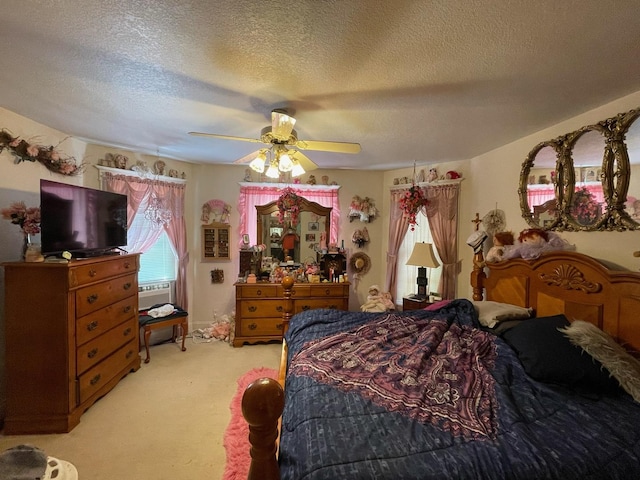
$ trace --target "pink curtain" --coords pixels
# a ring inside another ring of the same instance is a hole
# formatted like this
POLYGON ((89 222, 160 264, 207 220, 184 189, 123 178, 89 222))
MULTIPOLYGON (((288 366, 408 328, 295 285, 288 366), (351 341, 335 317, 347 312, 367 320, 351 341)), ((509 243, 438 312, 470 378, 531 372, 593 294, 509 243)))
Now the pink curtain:
POLYGON ((458 271, 457 246, 457 221, 459 190, 459 183, 446 185, 428 186, 425 191, 428 204, 425 211, 427 216, 434 244, 443 263, 443 269, 438 291, 442 293, 442 299, 454 299, 456 292, 456 280, 458 271))
MULTIPOLYGON (((459 192, 459 183, 454 184, 423 187, 423 191, 429 203, 425 210, 435 247, 443 263, 443 269, 438 290, 442 295, 443 299, 455 299, 456 281, 458 271, 457 248, 457 216, 459 192)), ((391 192, 389 239, 389 248, 387 254, 387 271, 385 283, 385 291, 395 291, 397 278, 397 253, 409 227, 408 219, 404 215, 398 204, 399 198, 404 195, 407 189, 398 189, 391 192)))
MULTIPOLYGON (((186 271, 189 259, 186 242, 186 224, 184 220, 184 201, 185 185, 171 182, 167 182, 123 175, 114 175, 109 172, 105 172, 103 178, 105 188, 110 191, 127 195, 128 199, 127 222, 130 227, 137 212, 146 210, 154 194, 160 201, 163 208, 171 211, 171 220, 162 227, 167 234, 178 256, 178 269, 176 283, 176 303, 188 311, 188 303, 186 283, 186 271)), ((130 228, 128 233, 128 251, 143 253, 152 246, 162 233, 162 229, 130 228)))
MULTIPOLYGON (((264 205, 277 200, 281 193, 282 188, 274 186, 244 185, 240 189, 240 193, 238 203, 238 211, 240 215, 239 230, 238 229, 239 246, 242 241, 242 234, 248 234, 252 245, 257 244, 256 232, 257 218, 256 206, 264 205)), ((313 189, 307 188, 303 185, 290 185, 295 191, 299 195, 307 199, 308 201, 315 202, 325 207, 331 207, 330 239, 330 243, 337 243, 338 239, 338 232, 340 216, 340 209, 337 189, 313 189)))
POLYGON ((390 216, 388 247, 386 262, 387 267, 384 292, 395 292, 397 284, 397 254, 405 236, 409 226, 409 220, 404 215, 398 204, 399 199, 403 196, 406 189, 391 191, 390 210, 389 208, 390 216))

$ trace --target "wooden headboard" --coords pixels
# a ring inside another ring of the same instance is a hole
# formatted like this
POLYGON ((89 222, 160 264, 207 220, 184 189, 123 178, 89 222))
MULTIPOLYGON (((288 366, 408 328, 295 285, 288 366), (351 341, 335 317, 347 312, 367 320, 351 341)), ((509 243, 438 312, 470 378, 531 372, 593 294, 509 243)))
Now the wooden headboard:
POLYGON ((562 251, 548 253, 535 260, 514 259, 487 265, 488 273, 486 279, 482 279, 485 290, 485 299, 534 308, 537 317, 563 313, 571 321, 579 319, 592 323, 608 333, 637 356, 640 351, 640 273, 625 271, 611 270, 595 259, 576 252, 562 251))

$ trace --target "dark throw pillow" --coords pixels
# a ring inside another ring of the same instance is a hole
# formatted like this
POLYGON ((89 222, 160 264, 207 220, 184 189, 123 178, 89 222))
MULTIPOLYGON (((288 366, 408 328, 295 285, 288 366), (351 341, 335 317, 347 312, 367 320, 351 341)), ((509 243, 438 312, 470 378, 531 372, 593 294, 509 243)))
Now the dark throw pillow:
POLYGON ((503 333, 502 337, 516 352, 527 373, 533 378, 541 382, 558 384, 589 392, 619 392, 620 388, 618 383, 602 365, 579 347, 572 344, 569 339, 558 329, 567 327, 570 323, 564 315, 535 318, 524 321, 503 333))

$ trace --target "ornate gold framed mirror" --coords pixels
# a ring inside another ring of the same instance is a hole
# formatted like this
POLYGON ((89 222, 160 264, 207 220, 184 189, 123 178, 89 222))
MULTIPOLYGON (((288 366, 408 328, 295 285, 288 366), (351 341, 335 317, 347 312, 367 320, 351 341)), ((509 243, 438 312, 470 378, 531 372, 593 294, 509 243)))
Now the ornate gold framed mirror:
POLYGON ((518 191, 522 215, 531 227, 549 230, 583 231, 622 230, 640 229, 640 177, 640 113, 640 109, 635 109, 536 145, 527 156, 522 166, 518 191), (637 168, 638 174, 632 174, 637 168))

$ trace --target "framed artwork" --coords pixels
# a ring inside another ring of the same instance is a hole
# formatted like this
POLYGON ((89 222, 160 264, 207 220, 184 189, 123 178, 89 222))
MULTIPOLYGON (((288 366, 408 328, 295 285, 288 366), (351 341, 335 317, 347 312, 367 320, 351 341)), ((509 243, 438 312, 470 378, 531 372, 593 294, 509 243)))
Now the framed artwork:
POLYGON ((316 234, 313 233, 309 234, 310 233, 306 234, 305 239, 306 242, 315 242, 316 240, 316 234))
POLYGON ((308 230, 311 231, 315 231, 319 230, 319 223, 317 222, 309 222, 308 225, 308 230))

